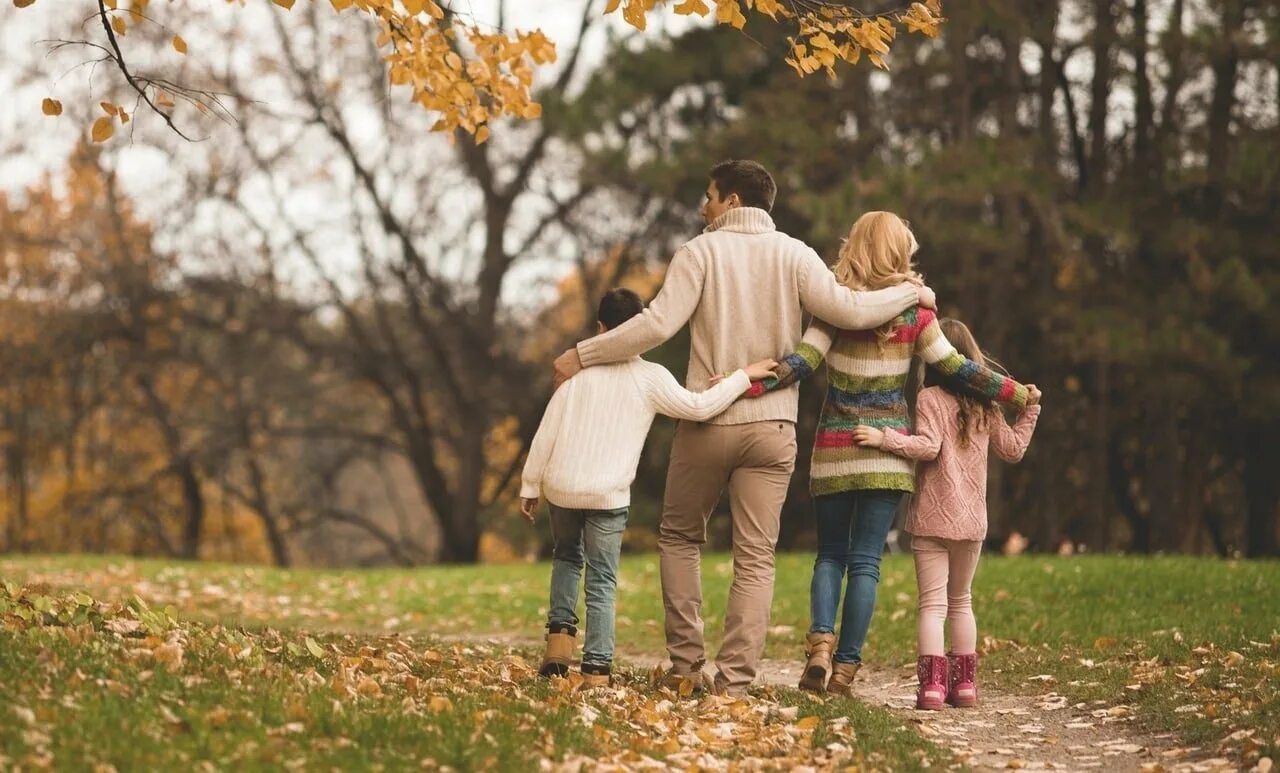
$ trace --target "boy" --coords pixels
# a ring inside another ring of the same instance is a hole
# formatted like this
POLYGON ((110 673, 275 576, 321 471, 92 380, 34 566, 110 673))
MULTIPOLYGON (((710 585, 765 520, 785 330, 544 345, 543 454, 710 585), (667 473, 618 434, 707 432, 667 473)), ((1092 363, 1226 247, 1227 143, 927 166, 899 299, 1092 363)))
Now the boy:
MULTIPOLYGON (((561 386, 552 397, 531 446, 522 476, 521 511, 532 524, 542 497, 549 502, 554 549, 546 652, 539 672, 542 676, 566 675, 574 653, 578 619, 576 613, 579 582, 585 560, 586 627, 581 670, 587 687, 608 686, 614 649, 614 605, 618 564, 633 480, 647 434, 656 413, 702 423, 722 412, 749 388, 752 381, 772 376, 777 362, 765 359, 736 372, 702 394, 688 391, 662 366, 636 358, 585 370, 561 386)), ((605 294, 598 308, 599 333, 616 327, 644 310, 636 293, 620 287, 605 294)))

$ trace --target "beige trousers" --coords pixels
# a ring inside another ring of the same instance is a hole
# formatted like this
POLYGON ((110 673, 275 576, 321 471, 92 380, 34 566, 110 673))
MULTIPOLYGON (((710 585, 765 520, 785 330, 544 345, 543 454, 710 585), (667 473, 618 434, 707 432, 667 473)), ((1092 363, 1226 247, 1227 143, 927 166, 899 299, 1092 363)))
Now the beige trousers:
POLYGON ((729 490, 732 519, 733 577, 726 608, 724 639, 716 661, 716 687, 732 693, 742 693, 753 681, 764 649, 774 586, 774 554, 779 531, 780 514, 796 459, 795 426, 789 421, 771 421, 722 426, 680 421, 670 455, 663 510, 658 538, 668 654, 677 673, 690 673, 704 667, 705 649, 700 566, 702 544, 706 542, 707 522, 727 484, 729 490))

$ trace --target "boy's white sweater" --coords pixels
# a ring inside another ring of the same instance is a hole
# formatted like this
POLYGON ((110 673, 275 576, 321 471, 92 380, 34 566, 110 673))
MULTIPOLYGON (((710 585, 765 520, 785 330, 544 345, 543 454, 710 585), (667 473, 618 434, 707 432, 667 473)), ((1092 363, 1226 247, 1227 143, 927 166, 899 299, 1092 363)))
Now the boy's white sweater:
POLYGON ((683 389, 665 367, 635 357, 616 363, 587 368, 562 385, 552 397, 531 446, 522 477, 521 496, 525 498, 544 497, 548 502, 566 509, 613 510, 630 505, 630 490, 648 432, 657 413, 680 419, 703 422, 721 413, 749 388, 751 382, 743 369, 701 394, 683 389))

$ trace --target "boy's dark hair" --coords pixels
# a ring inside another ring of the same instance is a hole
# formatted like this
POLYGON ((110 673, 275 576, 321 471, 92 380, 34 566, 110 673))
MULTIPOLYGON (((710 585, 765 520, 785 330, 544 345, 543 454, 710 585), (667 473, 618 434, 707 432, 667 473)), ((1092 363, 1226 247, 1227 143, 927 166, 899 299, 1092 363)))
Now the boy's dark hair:
POLYGON ((638 294, 629 289, 620 287, 610 290, 604 294, 599 304, 597 318, 607 329, 614 329, 639 313, 644 309, 644 305, 638 294))
POLYGON ((747 160, 728 160, 715 165, 708 175, 715 183, 722 201, 732 194, 738 194, 743 206, 761 208, 771 212, 776 196, 777 186, 769 172, 758 162, 747 160))

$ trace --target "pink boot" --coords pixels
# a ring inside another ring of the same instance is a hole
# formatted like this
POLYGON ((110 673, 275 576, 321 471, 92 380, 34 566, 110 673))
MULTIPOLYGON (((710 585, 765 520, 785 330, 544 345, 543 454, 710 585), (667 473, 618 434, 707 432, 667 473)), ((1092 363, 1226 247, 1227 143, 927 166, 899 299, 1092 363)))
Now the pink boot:
POLYGON ((949 653, 947 658, 949 662, 949 687, 946 702, 951 705, 958 708, 968 708, 976 706, 978 702, 976 683, 977 654, 961 654, 949 653))
POLYGON ((940 656, 919 656, 917 663, 917 673, 919 684, 916 708, 924 710, 943 710, 947 696, 947 674, 948 662, 946 657, 940 656))

